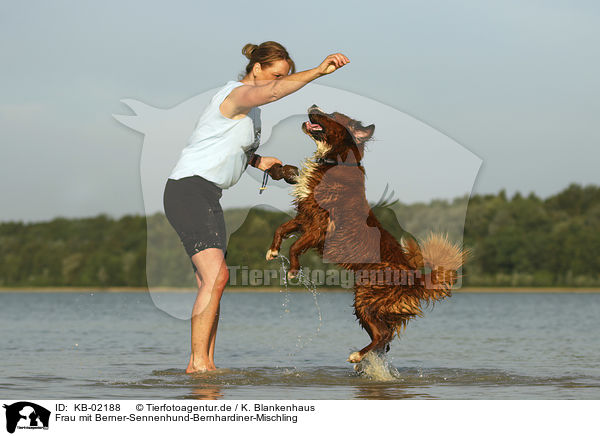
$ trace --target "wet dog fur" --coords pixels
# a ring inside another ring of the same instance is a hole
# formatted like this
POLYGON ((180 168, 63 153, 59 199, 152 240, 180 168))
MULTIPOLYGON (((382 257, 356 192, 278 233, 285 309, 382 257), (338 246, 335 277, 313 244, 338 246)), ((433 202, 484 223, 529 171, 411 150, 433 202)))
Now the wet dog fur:
POLYGON ((313 157, 305 161, 294 181, 294 201, 296 217, 280 226, 275 232, 272 243, 266 254, 267 261, 277 257, 283 239, 293 233, 299 234, 298 239, 291 245, 289 253, 290 264, 289 277, 297 276, 300 266, 299 257, 310 248, 315 248, 321 257, 355 273, 354 300, 354 314, 372 340, 368 345, 349 356, 348 361, 358 363, 369 351, 386 352, 395 334, 399 334, 409 320, 422 315, 422 305, 431 303, 449 296, 468 253, 459 246, 448 241, 445 235, 433 233, 420 242, 408 236, 399 242, 383 228, 371 209, 365 195, 365 170, 362 164, 366 143, 374 133, 375 125, 364 126, 358 121, 338 112, 327 114, 314 105, 308 111, 309 121, 302 123, 302 129, 317 145, 313 157), (392 271, 396 279, 400 276, 401 280, 389 280, 386 271, 392 271))

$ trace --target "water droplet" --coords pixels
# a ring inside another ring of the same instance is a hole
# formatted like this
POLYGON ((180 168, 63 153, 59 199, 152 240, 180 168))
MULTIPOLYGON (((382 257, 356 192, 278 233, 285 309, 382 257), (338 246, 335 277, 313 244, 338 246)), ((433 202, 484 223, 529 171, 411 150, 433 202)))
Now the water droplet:
MULTIPOLYGON (((291 358, 294 357, 297 352, 301 350, 315 338, 319 334, 322 327, 322 313, 318 302, 317 295, 316 285, 307 275, 302 267, 300 267, 297 278, 299 283, 300 283, 312 294, 317 311, 318 325, 314 334, 310 336, 303 342, 300 335, 296 347, 296 351, 287 355, 291 358)), ((285 288, 285 300, 282 305, 285 313, 289 313, 290 311, 288 306, 290 301, 289 296, 289 292, 287 276, 288 267, 290 266, 290 260, 280 253, 278 257, 280 258, 282 266, 282 271, 285 288)))

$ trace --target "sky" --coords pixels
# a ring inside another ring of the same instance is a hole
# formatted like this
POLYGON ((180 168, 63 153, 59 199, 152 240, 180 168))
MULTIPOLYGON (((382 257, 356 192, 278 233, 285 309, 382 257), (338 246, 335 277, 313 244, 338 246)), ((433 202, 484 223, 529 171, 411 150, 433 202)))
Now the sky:
MULTIPOLYGON (((247 62, 240 52, 245 43, 275 40, 287 47, 299 71, 315 67, 330 53, 343 52, 352 62, 295 94, 281 114, 276 103, 262 107, 263 117, 274 126, 272 138, 265 138, 265 149, 295 166, 312 151, 310 142, 298 130, 307 99, 325 100, 324 110, 338 110, 375 124, 381 142, 373 142, 367 174, 374 180, 387 173, 400 200, 410 202, 453 197, 461 193, 532 192, 545 199, 572 184, 600 184, 597 167, 600 162, 600 135, 598 131, 600 59, 600 4, 590 1, 433 1, 361 2, 343 1, 288 3, 170 1, 87 2, 57 1, 0 2, 0 51, 2 58, 0 89, 0 181, 2 185, 0 220, 42 221, 58 217, 85 217, 105 213, 114 217, 152 212, 145 204, 142 179, 144 147, 151 138, 119 122, 118 115, 134 115, 132 108, 121 100, 141 102, 171 117, 186 104, 238 77, 247 62), (440 182, 413 183, 405 169, 430 161, 439 163, 446 151, 465 164, 440 182)), ((239 188, 223 192, 223 207, 243 207, 260 202, 281 207, 287 187, 275 185, 258 198, 259 171, 249 168, 239 188)), ((195 114, 187 110, 182 128, 164 136, 173 154, 185 146, 195 114)), ((385 182, 383 177, 369 193, 375 201, 385 182)), ((201 113, 201 103, 193 108, 201 113)))

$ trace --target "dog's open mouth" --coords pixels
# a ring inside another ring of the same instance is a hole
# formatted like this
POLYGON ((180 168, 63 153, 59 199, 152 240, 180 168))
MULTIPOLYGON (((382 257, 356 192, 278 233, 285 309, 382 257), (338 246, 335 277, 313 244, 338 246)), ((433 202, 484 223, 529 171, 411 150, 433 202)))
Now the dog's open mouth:
POLYGON ((305 127, 307 131, 313 132, 318 131, 323 131, 323 127, 321 125, 314 123, 309 122, 311 121, 306 121, 305 123, 305 127))

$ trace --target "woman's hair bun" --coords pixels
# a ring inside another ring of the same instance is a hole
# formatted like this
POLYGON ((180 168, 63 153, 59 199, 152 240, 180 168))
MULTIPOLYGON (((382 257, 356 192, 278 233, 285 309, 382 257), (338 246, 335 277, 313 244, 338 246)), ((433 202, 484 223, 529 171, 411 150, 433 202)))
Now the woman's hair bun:
POLYGON ((274 41, 266 41, 258 45, 250 43, 246 44, 242 49, 242 54, 248 58, 249 60, 245 70, 248 75, 257 63, 262 67, 268 66, 279 60, 284 60, 288 62, 289 66, 289 71, 294 74, 295 70, 295 66, 286 49, 280 44, 274 41))
POLYGON ((249 59, 251 59, 252 55, 254 52, 258 47, 258 45, 250 43, 249 43, 245 45, 242 50, 242 54, 246 56, 249 59))

